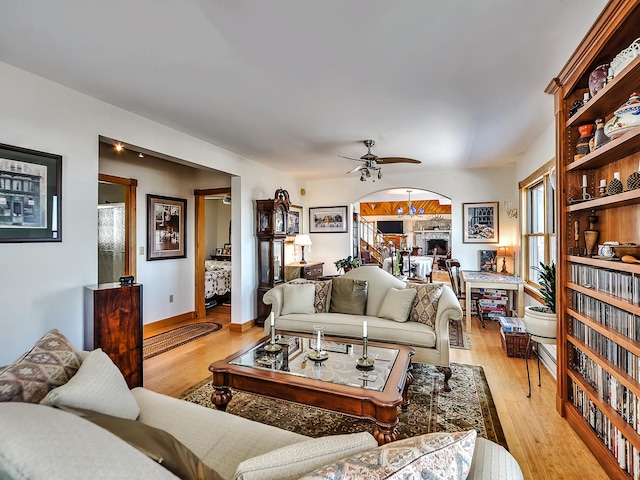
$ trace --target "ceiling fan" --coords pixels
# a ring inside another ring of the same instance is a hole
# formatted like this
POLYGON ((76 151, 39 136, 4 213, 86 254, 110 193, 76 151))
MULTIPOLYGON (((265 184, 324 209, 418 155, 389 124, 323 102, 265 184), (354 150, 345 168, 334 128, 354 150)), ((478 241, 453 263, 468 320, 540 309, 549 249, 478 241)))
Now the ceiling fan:
POLYGON ((405 163, 420 164, 421 161, 413 159, 401 157, 379 157, 371 152, 371 147, 376 143, 372 140, 366 140, 362 143, 369 149, 367 153, 358 159, 341 155, 338 157, 362 162, 362 163, 347 173, 352 173, 357 171, 361 172, 360 180, 365 182, 367 178, 373 178, 373 180, 382 178, 381 167, 378 165, 397 163, 405 163))

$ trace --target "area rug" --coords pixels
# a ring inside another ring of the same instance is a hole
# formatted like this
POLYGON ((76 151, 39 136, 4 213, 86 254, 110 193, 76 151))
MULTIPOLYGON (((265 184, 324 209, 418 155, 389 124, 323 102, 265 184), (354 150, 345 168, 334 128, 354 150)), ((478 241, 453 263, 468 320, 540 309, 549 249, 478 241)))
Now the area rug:
POLYGON ((449 321, 450 347, 454 348, 470 350, 472 346, 469 334, 464 331, 463 324, 463 320, 458 321, 449 321))
MULTIPOLYGON (((506 441, 483 369, 479 366, 453 363, 451 367, 454 374, 450 380, 451 392, 443 392, 443 375, 432 365, 414 364, 413 372, 415 380, 409 391, 410 404, 406 413, 399 410, 399 439, 432 432, 453 432, 474 429, 483 437, 507 447, 506 441)), ((275 426, 312 437, 374 430, 372 421, 323 409, 268 397, 241 392, 235 392, 227 408, 227 412, 266 424, 275 426)), ((212 388, 208 379, 183 393, 180 397, 188 401, 212 408, 211 400, 212 388)))
POLYGON ((220 324, 212 322, 199 322, 178 327, 169 331, 152 336, 143 340, 143 358, 147 359, 170 350, 184 344, 214 332, 222 328, 220 324))

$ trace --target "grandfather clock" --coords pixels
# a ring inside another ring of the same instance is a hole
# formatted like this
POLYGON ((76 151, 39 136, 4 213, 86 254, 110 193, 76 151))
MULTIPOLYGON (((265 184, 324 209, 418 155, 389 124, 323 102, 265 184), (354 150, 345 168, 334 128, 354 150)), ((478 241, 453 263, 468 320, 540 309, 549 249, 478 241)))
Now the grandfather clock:
POLYGON ((257 325, 262 327, 272 308, 262 302, 265 293, 276 285, 284 282, 284 255, 288 212, 290 204, 288 191, 279 188, 274 195, 274 199, 257 200, 257 226, 258 248, 258 276, 259 280, 257 294, 257 325))

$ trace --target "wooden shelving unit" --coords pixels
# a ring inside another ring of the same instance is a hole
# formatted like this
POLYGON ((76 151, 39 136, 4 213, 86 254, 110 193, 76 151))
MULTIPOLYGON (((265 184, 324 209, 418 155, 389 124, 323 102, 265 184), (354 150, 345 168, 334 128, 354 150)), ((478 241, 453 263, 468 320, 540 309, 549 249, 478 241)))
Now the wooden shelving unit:
POLYGON ((557 408, 584 440, 612 479, 640 479, 640 266, 587 256, 584 232, 589 226, 589 216, 597 216, 598 244, 608 241, 640 243, 640 188, 613 195, 601 194, 598 187, 601 179, 609 183, 618 171, 624 187, 630 174, 640 169, 640 126, 579 159, 574 159, 579 125, 594 124, 597 118, 611 118, 615 110, 640 88, 640 56, 635 59, 570 118, 568 113, 576 100, 581 100, 588 89, 589 74, 597 67, 608 62, 640 36, 640 0, 611 0, 561 72, 550 84, 546 91, 555 95, 557 188, 558 254, 558 371, 557 408), (588 200, 582 200, 582 175, 587 177, 588 200))

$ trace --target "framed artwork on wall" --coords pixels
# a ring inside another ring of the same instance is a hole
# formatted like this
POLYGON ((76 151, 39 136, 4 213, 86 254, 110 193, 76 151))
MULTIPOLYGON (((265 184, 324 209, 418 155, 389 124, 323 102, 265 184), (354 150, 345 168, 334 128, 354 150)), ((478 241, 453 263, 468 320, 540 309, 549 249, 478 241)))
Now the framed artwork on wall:
POLYGON ((147 252, 147 260, 158 260, 182 258, 186 258, 186 214, 187 200, 183 199, 147 194, 147 219, 148 223, 147 252))
POLYGON ((61 233, 62 205, 61 200, 62 156, 4 144, 0 144, 0 242, 10 243, 29 242, 60 242, 62 238, 61 233))
POLYGON ((340 233, 347 232, 347 206, 340 206, 338 207, 313 207, 309 208, 309 233, 340 233))
POLYGON ((286 232, 288 241, 293 241, 295 236, 303 232, 303 220, 302 207, 297 205, 290 205, 287 216, 287 228, 286 232))
POLYGON ((499 239, 498 212, 498 202, 488 202, 484 203, 463 203, 463 243, 498 243, 499 239))
POLYGON ((497 250, 480 250, 480 271, 491 272, 497 272, 497 250))

